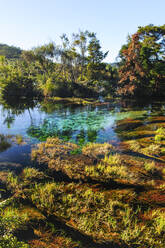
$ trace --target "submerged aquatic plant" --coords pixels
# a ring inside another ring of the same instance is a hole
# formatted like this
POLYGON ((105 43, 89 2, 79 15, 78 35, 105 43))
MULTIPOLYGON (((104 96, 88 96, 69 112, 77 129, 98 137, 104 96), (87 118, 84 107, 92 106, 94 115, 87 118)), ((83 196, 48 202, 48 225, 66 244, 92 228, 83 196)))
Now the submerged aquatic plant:
POLYGON ((3 248, 30 248, 29 244, 23 242, 18 240, 14 235, 10 234, 4 234, 0 239, 0 247, 3 248))
POLYGON ((136 118, 139 116, 144 116, 146 113, 146 111, 130 111, 118 113, 114 113, 107 111, 107 109, 100 110, 96 109, 92 110, 88 108, 81 112, 69 113, 53 115, 46 119, 44 119, 43 123, 39 125, 32 125, 28 130, 28 136, 35 137, 44 142, 48 137, 57 137, 61 138, 66 141, 73 141, 81 145, 85 144, 89 142, 101 142, 101 143, 109 141, 112 139, 118 140, 115 134, 111 128, 114 124, 116 120, 121 120, 126 117, 136 118))
POLYGON ((104 157, 109 154, 114 150, 114 147, 110 144, 106 143, 102 144, 96 143, 89 143, 84 146, 83 145, 82 152, 82 153, 88 156, 92 156, 97 158, 101 158, 104 157))
POLYGON ((92 166, 86 166, 85 169, 87 176, 97 178, 103 179, 101 180, 114 179, 129 178, 129 176, 130 176, 126 167, 122 165, 122 161, 120 155, 116 154, 112 155, 106 156, 97 164, 92 166))
POLYGON ((165 128, 161 127, 159 128, 154 132, 156 133, 155 138, 155 142, 159 142, 163 140, 165 140, 165 128))
POLYGON ((23 139, 22 135, 16 135, 16 140, 17 144, 22 144, 23 143, 23 139))
POLYGON ((27 244, 18 240, 14 235, 17 230, 22 230, 26 229, 27 220, 27 216, 25 213, 23 214, 20 213, 18 209, 12 207, 8 207, 4 209, 1 206, 0 217, 0 247, 3 248, 29 248, 31 247, 27 244))
POLYGON ((141 146, 139 142, 135 140, 131 140, 126 143, 129 144, 130 149, 136 152, 140 152, 141 150, 141 146))
POLYGON ((155 163, 153 161, 152 162, 148 162, 147 164, 147 161, 144 165, 146 171, 150 172, 154 172, 155 168, 156 170, 155 163))
POLYGON ((9 172, 7 176, 7 182, 10 188, 15 189, 19 188, 19 180, 20 180, 18 176, 16 176, 13 172, 9 172))
POLYGON ((21 176, 21 179, 23 179, 23 184, 27 183, 29 184, 36 183, 36 181, 40 181, 41 180, 46 179, 46 175, 41 171, 40 171, 35 168, 31 168, 25 167, 27 168, 23 169, 21 176))
POLYGON ((81 134, 82 130, 84 134, 86 138, 85 137, 86 142, 88 141, 92 138, 96 139, 97 137, 97 132, 101 129, 105 128, 107 125, 111 125, 113 121, 113 118, 108 114, 110 113, 105 113, 102 111, 91 111, 87 111, 73 114, 61 116, 51 117, 49 119, 45 119, 42 125, 38 126, 31 126, 28 130, 28 135, 36 137, 40 139, 40 140, 44 140, 48 137, 57 136, 61 138, 69 140, 70 139, 75 139, 81 134), (91 131, 95 136, 95 138, 91 136, 91 131))

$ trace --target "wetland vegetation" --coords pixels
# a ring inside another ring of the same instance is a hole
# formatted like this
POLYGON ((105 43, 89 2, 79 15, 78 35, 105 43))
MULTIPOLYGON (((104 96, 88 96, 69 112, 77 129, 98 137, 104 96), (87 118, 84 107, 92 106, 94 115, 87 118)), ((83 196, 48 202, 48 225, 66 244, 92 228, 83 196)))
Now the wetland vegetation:
MULTIPOLYGON (((120 55, 120 62, 115 66, 102 62, 107 54, 102 52, 100 43, 95 34, 87 31, 73 34, 71 40, 63 34, 61 47, 52 43, 29 51, 13 50, 14 58, 8 52, 6 58, 1 56, 0 65, 0 214, 0 248, 57 248, 61 247, 70 248, 107 248, 111 247, 118 248, 164 248, 165 244, 165 102, 162 98, 164 94, 165 69, 164 64, 165 27, 149 25, 138 29, 137 33, 128 38, 128 43, 121 48, 120 55), (145 96, 146 102, 142 101, 140 97, 145 96)), ((5 56, 6 46, 0 46, 5 56)))

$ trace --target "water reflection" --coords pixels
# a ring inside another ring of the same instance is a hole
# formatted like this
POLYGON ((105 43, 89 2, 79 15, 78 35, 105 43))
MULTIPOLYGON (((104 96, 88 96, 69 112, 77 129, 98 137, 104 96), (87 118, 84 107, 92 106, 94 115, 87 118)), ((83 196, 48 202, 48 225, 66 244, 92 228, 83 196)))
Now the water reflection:
MULTIPOLYGON (((57 136, 63 139, 71 142, 75 142, 80 145, 83 145, 88 142, 97 142, 101 143, 108 142, 118 146, 121 141, 139 136, 139 132, 142 135, 146 135, 145 130, 142 134, 143 129, 138 132, 130 133, 128 132, 139 126, 147 126, 151 116, 160 116, 165 114, 165 106, 164 102, 144 103, 136 104, 136 101, 126 101, 116 100, 95 106, 90 105, 86 106, 78 106, 63 104, 56 104, 52 102, 39 102, 33 99, 21 99, 20 101, 6 102, 1 103, 0 108, 0 169, 11 167, 21 168, 30 164, 30 156, 31 146, 36 143, 46 140, 47 137, 57 136), (8 138, 11 135, 21 135, 26 142, 26 145, 13 144, 8 138)), ((159 123, 161 121, 159 117, 159 123)))
POLYGON ((1 119, 3 116, 3 122, 4 126, 6 125, 8 129, 12 128, 13 125, 16 117, 20 115, 23 115, 26 110, 31 120, 31 124, 33 120, 32 119, 31 111, 36 107, 37 103, 35 99, 31 98, 24 98, 18 99, 14 97, 9 98, 11 99, 4 100, 4 99, 0 101, 1 107, 1 119))
POLYGON ((0 134, 0 152, 4 152, 6 150, 10 147, 11 147, 11 144, 7 136, 3 135, 0 134))
POLYGON ((0 113, 1 117, 0 122, 0 132, 4 135, 12 134, 13 135, 20 134, 29 139, 29 143, 34 143, 45 140, 48 137, 57 136, 65 140, 72 141, 81 144, 88 142, 98 142, 102 143, 111 141, 116 142, 120 140, 120 135, 115 128, 119 120, 127 119, 128 118, 145 120, 147 116, 160 114, 164 114, 165 106, 162 102, 147 103, 142 102, 138 103, 134 101, 122 100, 116 100, 95 106, 90 105, 86 106, 80 106, 57 104, 50 102, 43 102, 39 103, 33 99, 21 99, 20 101, 4 102, 0 107, 0 113))

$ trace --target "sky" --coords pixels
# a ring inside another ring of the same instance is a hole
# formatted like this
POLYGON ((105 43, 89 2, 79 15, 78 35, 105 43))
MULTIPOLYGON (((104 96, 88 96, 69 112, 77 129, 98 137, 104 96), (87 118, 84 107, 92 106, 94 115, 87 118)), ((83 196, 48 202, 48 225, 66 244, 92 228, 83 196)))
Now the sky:
POLYGON ((97 37, 100 41, 103 51, 110 51, 106 60, 108 62, 114 62, 122 45, 126 43, 128 34, 134 34, 137 30, 138 26, 144 26, 149 24, 160 25, 165 24, 165 0, 0 0, 0 43, 17 46, 23 49, 30 49, 40 45, 46 44, 53 41, 57 44, 60 44, 60 37, 64 32, 68 35, 78 32, 80 30, 88 30, 97 34, 97 37))

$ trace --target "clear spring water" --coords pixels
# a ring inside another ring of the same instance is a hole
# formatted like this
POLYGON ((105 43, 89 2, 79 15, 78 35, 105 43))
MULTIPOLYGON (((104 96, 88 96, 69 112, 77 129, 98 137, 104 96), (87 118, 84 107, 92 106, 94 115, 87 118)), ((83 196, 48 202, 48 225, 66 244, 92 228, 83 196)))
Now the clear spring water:
POLYGON ((160 113, 164 113, 165 106, 164 103, 159 103, 143 105, 138 105, 135 103, 116 101, 113 101, 101 104, 97 106, 81 106, 76 107, 71 105, 47 104, 38 104, 32 108, 25 108, 20 110, 15 108, 7 108, 0 104, 0 134, 7 135, 22 135, 26 141, 26 145, 15 145, 0 153, 0 162, 4 162, 4 161, 24 164, 29 162, 29 154, 32 145, 45 140, 48 137, 52 137, 57 136, 65 140, 78 143, 78 144, 82 145, 88 142, 97 142, 101 143, 108 142, 115 144, 120 141, 118 134, 115 130, 116 124, 118 121, 126 118, 144 118, 149 115, 154 115, 160 113))

